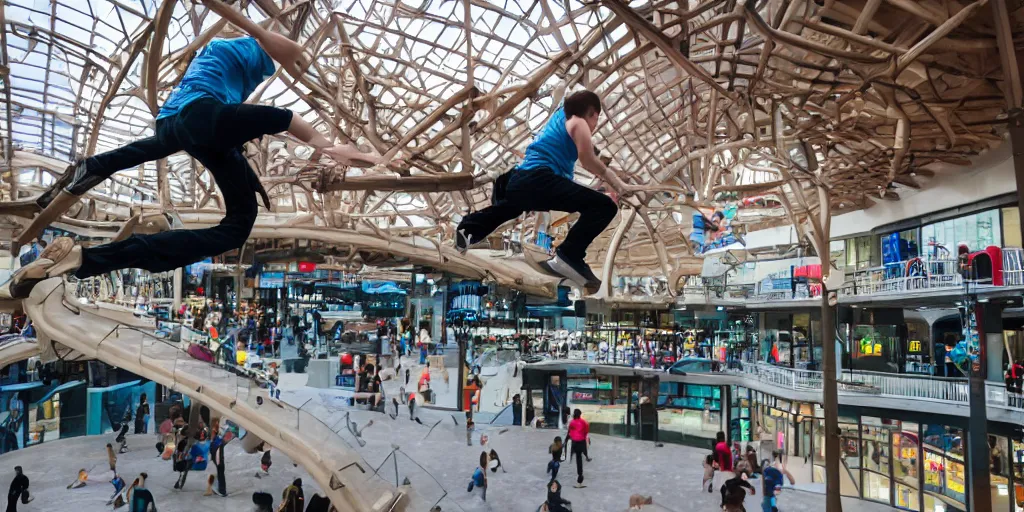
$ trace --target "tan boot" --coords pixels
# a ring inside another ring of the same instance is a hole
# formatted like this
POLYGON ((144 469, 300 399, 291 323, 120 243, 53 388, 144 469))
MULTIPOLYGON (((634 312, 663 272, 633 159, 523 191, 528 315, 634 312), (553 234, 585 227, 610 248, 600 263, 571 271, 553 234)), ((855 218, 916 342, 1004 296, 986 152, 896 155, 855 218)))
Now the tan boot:
POLYGON ((5 283, 0 288, 0 298, 11 299, 22 299, 28 297, 35 284, 47 278, 62 275, 52 271, 57 270, 69 271, 66 269, 76 270, 81 263, 81 249, 75 246, 74 241, 68 237, 59 237, 50 244, 36 260, 21 268, 5 283))

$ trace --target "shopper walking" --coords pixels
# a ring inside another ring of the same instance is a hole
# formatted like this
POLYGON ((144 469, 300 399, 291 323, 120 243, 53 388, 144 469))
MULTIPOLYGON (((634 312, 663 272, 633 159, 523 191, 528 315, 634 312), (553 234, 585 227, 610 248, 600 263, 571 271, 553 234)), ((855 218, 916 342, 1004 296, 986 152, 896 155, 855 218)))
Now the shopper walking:
POLYGON ((283 493, 283 502, 279 512, 304 512, 304 497, 301 478, 296 478, 290 486, 286 487, 283 493))
POLYGON ((762 512, 778 512, 778 498, 784 484, 784 477, 788 478, 791 485, 795 484, 795 480, 792 475, 785 467, 782 463, 781 453, 776 449, 772 455, 772 461, 762 469, 762 474, 763 484, 762 512))
POLYGON ((548 508, 548 512, 572 512, 571 508, 567 508, 571 506, 571 502, 561 497, 562 486, 557 480, 553 479, 548 484, 547 498, 546 503, 548 508))
POLYGON ((147 400, 147 394, 143 392, 140 396, 140 401, 136 411, 134 430, 134 434, 143 434, 148 433, 148 423, 150 415, 150 406, 147 400))
POLYGON ((713 489, 720 489, 725 482, 735 476, 733 472, 733 457, 724 432, 720 431, 716 433, 716 441, 714 448, 715 461, 718 467, 714 477, 713 489))
POLYGON ((137 480, 131 491, 130 501, 131 505, 129 512, 148 512, 156 510, 155 501, 151 492, 145 487, 148 474, 143 472, 137 480))
POLYGON ((549 447, 549 453, 552 459, 547 465, 547 471, 551 476, 551 480, 553 481, 557 479, 557 475, 560 468, 560 462, 563 445, 561 436, 556 436, 553 443, 549 447))
POLYGON ((174 485, 174 489, 182 489, 187 479, 187 476, 192 464, 191 454, 188 448, 188 443, 187 439, 182 439, 178 441, 174 457, 174 470, 179 473, 178 479, 174 485))
POLYGON ((116 474, 116 470, 117 456, 114 451, 111 443, 107 443, 106 448, 108 463, 109 467, 112 472, 116 474))
POLYGON ((255 477, 260 478, 264 476, 269 476, 269 470, 272 464, 271 455, 271 451, 269 447, 264 452, 261 458, 261 471, 256 472, 255 477))
POLYGON ((746 512, 743 504, 747 494, 756 494, 756 489, 747 481, 749 469, 744 461, 737 466, 735 476, 725 481, 721 488, 722 502, 722 506, 725 512, 746 512))
POLYGON ((475 469, 467 488, 467 492, 471 492, 478 487, 482 489, 481 497, 483 501, 486 501, 486 497, 488 482, 486 471, 487 465, 487 452, 481 452, 479 463, 479 466, 475 469))
POLYGON ((225 470, 224 449, 227 442, 224 435, 219 435, 219 432, 215 432, 211 445, 211 459, 215 466, 216 470, 216 480, 217 484, 213 492, 222 497, 226 497, 227 493, 226 487, 225 470))
POLYGON ((589 434, 589 426, 586 421, 582 419, 580 409, 575 409, 573 413, 573 420, 569 422, 568 435, 572 442, 571 455, 576 457, 577 477, 576 488, 582 488, 586 486, 583 483, 584 479, 583 470, 583 459, 585 455, 586 448, 586 444, 589 434))
POLYGON ((712 485, 714 477, 716 464, 714 455, 708 454, 702 463, 703 467, 703 478, 701 484, 701 490, 706 488, 709 493, 713 493, 713 487, 712 485))
POLYGON ((16 474, 9 487, 7 507, 7 512, 16 512, 19 499, 25 504, 30 502, 34 499, 29 494, 28 489, 30 484, 28 478, 24 475, 22 466, 17 466, 14 468, 16 474))

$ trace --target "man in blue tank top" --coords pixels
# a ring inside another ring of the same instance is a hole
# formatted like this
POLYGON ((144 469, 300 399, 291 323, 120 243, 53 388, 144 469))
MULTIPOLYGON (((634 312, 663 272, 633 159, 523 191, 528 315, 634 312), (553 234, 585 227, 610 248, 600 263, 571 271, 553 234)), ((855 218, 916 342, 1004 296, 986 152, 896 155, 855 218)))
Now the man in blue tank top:
POLYGON ((585 287, 589 293, 595 293, 602 283, 584 260, 588 246, 607 227, 618 211, 615 198, 574 182, 574 168, 578 159, 583 167, 611 187, 615 195, 636 192, 635 187, 626 184, 598 158, 591 139, 601 112, 600 97, 591 91, 581 91, 568 96, 528 147, 522 163, 512 171, 503 196, 488 207, 464 217, 457 228, 456 248, 463 253, 472 245, 482 241, 500 225, 526 212, 539 211, 557 211, 581 214, 555 253, 547 265, 555 272, 585 287))
POLYGON ((25 298, 37 281, 72 271, 80 279, 124 268, 139 268, 155 272, 171 270, 243 246, 258 215, 257 193, 269 209, 269 198, 240 149, 246 141, 285 131, 342 165, 371 166, 378 162, 378 155, 364 153, 349 144, 334 144, 300 116, 283 108, 243 103, 258 86, 275 72, 275 59, 293 76, 301 76, 305 65, 303 47, 284 36, 266 30, 218 0, 204 0, 210 8, 253 37, 213 40, 195 57, 157 116, 154 135, 105 153, 78 160, 36 202, 43 211, 32 224, 39 231, 62 214, 86 192, 121 169, 134 168, 184 150, 209 171, 220 189, 226 213, 219 225, 207 229, 170 231, 149 235, 134 236, 118 242, 83 249, 66 237, 55 239, 34 263, 25 266, 0 288, 0 297, 25 298))

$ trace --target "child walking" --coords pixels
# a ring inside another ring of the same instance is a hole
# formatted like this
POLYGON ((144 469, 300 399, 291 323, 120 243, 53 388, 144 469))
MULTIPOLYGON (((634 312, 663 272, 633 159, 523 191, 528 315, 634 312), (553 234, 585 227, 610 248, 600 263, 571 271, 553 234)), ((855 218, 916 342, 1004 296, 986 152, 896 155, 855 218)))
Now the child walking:
POLYGON ((704 472, 703 473, 703 477, 701 485, 701 489, 707 488, 708 493, 713 493, 713 487, 712 483, 714 478, 715 466, 714 455, 708 454, 702 463, 704 472))
POLYGON ((563 448, 563 443, 560 436, 556 436, 553 443, 549 447, 549 452, 553 459, 547 464, 547 473, 551 473, 551 481, 556 480, 560 465, 561 455, 563 448))
POLYGON ((467 489, 467 492, 472 492, 475 486, 481 488, 482 492, 481 496, 484 502, 486 501, 487 481, 486 471, 487 463, 487 452, 481 452, 479 465, 475 470, 467 489))
POLYGON ((258 478, 262 478, 264 476, 269 476, 269 470, 272 464, 271 457, 271 451, 268 447, 267 449, 263 454, 261 458, 261 472, 258 472, 254 475, 258 478))

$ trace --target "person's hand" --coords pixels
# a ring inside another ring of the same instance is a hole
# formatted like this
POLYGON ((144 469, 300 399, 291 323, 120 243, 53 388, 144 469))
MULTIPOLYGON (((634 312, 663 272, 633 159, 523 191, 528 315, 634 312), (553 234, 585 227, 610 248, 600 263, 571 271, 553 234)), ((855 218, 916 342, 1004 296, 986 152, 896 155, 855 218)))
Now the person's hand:
POLYGON ((364 152, 354 145, 348 144, 337 144, 319 151, 326 155, 339 164, 349 166, 366 168, 375 166, 381 163, 380 154, 364 152))
POLYGON ((620 187, 619 192, 620 196, 624 198, 636 195, 643 190, 642 187, 635 185, 624 184, 620 187))
POLYGON ((617 192, 613 189, 609 188, 606 192, 609 197, 611 198, 614 203, 618 204, 620 199, 620 196, 618 192, 617 192))

